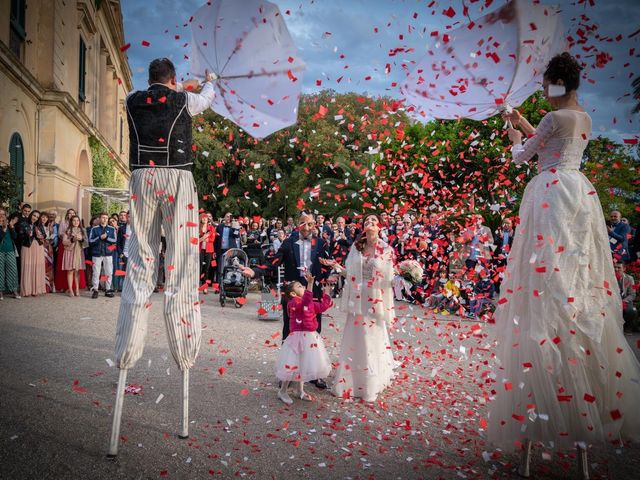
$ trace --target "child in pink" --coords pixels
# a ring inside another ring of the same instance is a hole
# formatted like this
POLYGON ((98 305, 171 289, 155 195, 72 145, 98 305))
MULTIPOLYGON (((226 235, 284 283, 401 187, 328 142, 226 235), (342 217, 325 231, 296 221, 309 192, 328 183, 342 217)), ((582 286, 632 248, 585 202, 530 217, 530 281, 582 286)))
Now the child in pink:
POLYGON ((286 391, 291 381, 296 382, 298 387, 296 392, 302 400, 313 401, 313 397, 304 391, 304 382, 326 377, 331 372, 331 364, 321 336, 317 332, 317 315, 327 310, 332 304, 331 298, 325 293, 320 301, 313 298, 312 290, 314 283, 314 277, 307 273, 307 289, 299 282, 291 282, 285 288, 285 295, 290 296, 287 306, 290 322, 290 333, 283 343, 276 364, 276 375, 281 381, 281 386, 277 396, 287 405, 291 405, 293 401, 286 391))

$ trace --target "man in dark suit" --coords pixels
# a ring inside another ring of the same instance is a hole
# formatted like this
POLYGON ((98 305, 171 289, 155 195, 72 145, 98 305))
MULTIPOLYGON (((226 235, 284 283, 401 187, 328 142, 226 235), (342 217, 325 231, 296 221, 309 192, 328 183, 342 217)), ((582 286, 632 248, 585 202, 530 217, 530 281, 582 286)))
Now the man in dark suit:
MULTIPOLYGON (((314 298, 320 299, 322 295, 322 287, 321 282, 327 277, 331 267, 329 259, 329 246, 322 238, 313 236, 312 232, 316 225, 312 214, 303 210, 299 218, 297 230, 292 232, 289 237, 285 239, 273 258, 269 261, 268 265, 253 269, 247 267, 243 269, 243 274, 251 278, 257 275, 263 275, 268 271, 277 269, 280 265, 284 265, 284 282, 298 281, 306 288, 307 282, 304 276, 305 272, 310 271, 315 278, 315 284, 313 288, 314 298)), ((289 317, 287 309, 288 298, 283 294, 281 301, 283 312, 283 342, 289 334, 289 317)), ((319 388, 326 389, 326 384, 321 378, 312 382, 319 388)), ((318 333, 321 333, 321 314, 318 314, 318 333)))

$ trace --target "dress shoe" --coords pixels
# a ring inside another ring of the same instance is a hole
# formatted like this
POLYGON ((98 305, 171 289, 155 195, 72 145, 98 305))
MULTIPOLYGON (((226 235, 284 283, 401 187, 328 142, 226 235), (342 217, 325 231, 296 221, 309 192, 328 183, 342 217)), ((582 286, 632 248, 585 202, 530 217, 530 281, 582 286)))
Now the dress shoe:
POLYGON ((112 290, 107 290, 105 293, 105 297, 112 298, 115 296, 114 291, 112 290))
POLYGON ((96 290, 93 290, 91 298, 93 299, 97 299, 99 294, 100 293, 96 290))
POLYGON ((310 383, 316 386, 317 388, 322 389, 327 389, 327 385, 325 381, 322 379, 317 379, 309 382, 310 383))

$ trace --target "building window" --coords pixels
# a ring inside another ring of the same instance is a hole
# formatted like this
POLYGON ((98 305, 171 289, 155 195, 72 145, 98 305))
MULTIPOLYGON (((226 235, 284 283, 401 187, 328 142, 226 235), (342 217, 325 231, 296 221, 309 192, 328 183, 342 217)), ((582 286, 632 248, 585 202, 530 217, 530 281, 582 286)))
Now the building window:
POLYGON ((21 201, 24 197, 24 150, 22 141, 20 136, 18 133, 14 133, 11 138, 9 149, 10 165, 13 175, 20 180, 20 184, 19 197, 21 201))
POLYGON ((79 46, 79 87, 78 94, 79 102, 81 103, 85 102, 86 98, 85 86, 86 84, 85 80, 86 78, 86 45, 82 37, 80 37, 79 46))
POLYGON ((26 9, 26 0, 11 0, 10 21, 10 37, 9 45, 10 49, 16 56, 22 60, 23 56, 23 48, 26 37, 25 23, 26 9))

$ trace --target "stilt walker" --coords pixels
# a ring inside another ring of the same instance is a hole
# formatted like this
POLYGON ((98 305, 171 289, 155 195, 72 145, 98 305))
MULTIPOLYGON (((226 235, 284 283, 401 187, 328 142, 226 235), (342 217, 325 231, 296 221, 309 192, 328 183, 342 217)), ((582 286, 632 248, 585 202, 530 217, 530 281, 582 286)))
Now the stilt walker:
POLYGON ((265 0, 219 0, 202 6, 194 15, 192 30, 191 72, 195 77, 207 80, 199 94, 181 91, 199 87, 198 81, 190 80, 178 85, 174 65, 166 58, 154 60, 149 67, 149 89, 129 94, 126 101, 130 138, 130 162, 131 178, 130 223, 131 229, 130 250, 116 333, 116 359, 120 372, 115 405, 109 456, 117 456, 120 425, 127 374, 142 354, 147 323, 149 299, 156 283, 157 263, 162 228, 167 242, 165 264, 169 266, 165 288, 165 323, 171 352, 183 375, 181 439, 188 437, 189 370, 195 362, 201 341, 201 327, 198 294, 199 261, 198 244, 198 200, 192 174, 192 116, 210 108, 237 124, 255 138, 263 138, 296 122, 304 65, 277 6, 265 0), (264 98, 278 98, 277 102, 264 103, 264 98), (258 14, 264 21, 254 22, 258 14))
MULTIPOLYGON (((183 85, 177 83, 175 69, 170 60, 164 58, 152 61, 149 68, 149 89, 129 94, 126 102, 130 135, 130 168, 132 172, 130 183, 130 219, 131 231, 129 260, 121 301, 116 333, 116 351, 117 365, 120 370, 108 456, 112 458, 117 456, 124 396, 128 371, 133 368, 143 352, 149 308, 149 299, 156 284, 158 269, 157 258, 160 251, 161 231, 165 231, 166 247, 165 265, 173 267, 167 269, 164 302, 164 318, 171 353, 182 373, 182 422, 179 438, 187 438, 189 434, 189 372, 197 357, 201 340, 201 323, 198 295, 199 260, 197 247, 198 199, 192 172, 192 116, 200 113, 210 106, 215 95, 211 82, 216 76, 207 74, 207 80, 199 94, 183 91, 183 85)), ((184 87, 191 89, 199 87, 198 80, 184 81, 184 87)))

